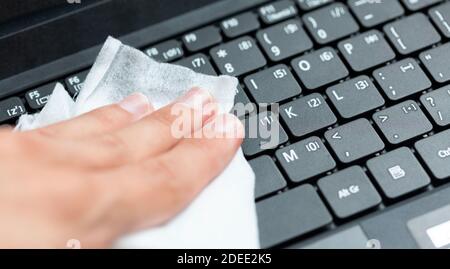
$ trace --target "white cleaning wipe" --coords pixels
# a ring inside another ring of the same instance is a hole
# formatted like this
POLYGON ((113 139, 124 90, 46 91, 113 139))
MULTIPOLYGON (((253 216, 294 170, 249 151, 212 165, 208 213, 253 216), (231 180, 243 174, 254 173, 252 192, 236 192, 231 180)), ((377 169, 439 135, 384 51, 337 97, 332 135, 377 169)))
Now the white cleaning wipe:
MULTIPOLYGON (((235 78, 224 76, 217 77, 200 74, 184 67, 168 64, 157 63, 138 50, 122 44, 119 40, 110 37, 105 43, 92 68, 76 100, 72 100, 61 84, 57 85, 47 104, 39 114, 21 116, 16 129, 22 131, 41 127, 65 120, 105 105, 116 103, 132 93, 140 92, 146 95, 155 108, 160 108, 195 87, 209 90, 221 106, 222 111, 227 112, 232 108, 238 82, 235 78)), ((165 225, 123 237, 116 244, 116 248, 259 248, 259 241, 254 196, 254 174, 240 150, 223 173, 219 176, 182 212, 174 219, 165 225)), ((172 165, 177 165, 175 158, 172 165)))

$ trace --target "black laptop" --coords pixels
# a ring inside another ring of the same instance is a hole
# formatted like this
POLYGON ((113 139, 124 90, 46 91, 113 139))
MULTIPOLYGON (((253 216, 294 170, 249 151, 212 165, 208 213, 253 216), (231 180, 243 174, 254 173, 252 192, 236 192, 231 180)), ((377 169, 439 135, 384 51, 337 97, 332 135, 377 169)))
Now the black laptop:
POLYGON ((252 104, 252 110, 238 116, 242 118, 258 117, 263 104, 280 104, 275 119, 259 118, 259 124, 277 125, 279 142, 269 147, 264 146, 263 138, 246 139, 242 148, 256 175, 255 199, 257 207, 261 246, 269 248, 450 248, 450 0, 353 0, 343 1, 321 0, 170 0, 1 0, 0 5, 0 124, 14 125, 20 114, 37 112, 44 106, 56 83, 61 82, 73 97, 77 95, 101 45, 108 35, 118 37, 125 43, 140 49, 157 61, 178 64, 202 73, 213 75, 224 74, 239 77, 240 83, 236 103, 252 104))

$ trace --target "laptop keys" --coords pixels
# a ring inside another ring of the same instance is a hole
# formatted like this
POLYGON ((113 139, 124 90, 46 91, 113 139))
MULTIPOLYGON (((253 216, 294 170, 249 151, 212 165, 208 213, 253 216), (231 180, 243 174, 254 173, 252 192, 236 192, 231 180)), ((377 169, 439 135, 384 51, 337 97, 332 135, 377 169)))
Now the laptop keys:
POLYGON ((441 37, 429 20, 423 13, 418 13, 402 19, 386 25, 383 27, 384 31, 399 53, 403 55, 406 55, 430 46, 440 41, 441 37))
POLYGON ((85 70, 87 71, 84 71, 69 77, 65 79, 65 83, 68 91, 72 96, 76 96, 82 88, 85 80, 89 72, 89 70, 85 70))
POLYGON ((297 0, 297 2, 301 9, 307 11, 321 6, 332 2, 334 0, 297 0))
POLYGON ((336 167, 336 163, 319 137, 312 137, 280 149, 276 153, 276 157, 291 181, 296 182, 301 182, 314 176, 322 174, 335 168, 336 167))
POLYGON ((338 47, 340 51, 353 70, 359 72, 376 66, 391 60, 395 58, 395 53, 379 31, 373 30, 343 41, 338 44, 338 47))
POLYGON ((208 26, 198 30, 185 34, 182 38, 184 44, 189 51, 194 52, 210 47, 221 42, 222 41, 222 37, 220 33, 220 29, 214 26, 208 26))
POLYGON ((292 64, 294 70, 301 81, 308 89, 312 90, 326 85, 348 76, 349 72, 342 61, 332 47, 327 47, 317 51, 292 60, 291 64, 292 64))
POLYGON ((258 219, 261 248, 267 248, 279 244, 287 240, 300 236, 328 225, 332 222, 332 217, 312 185, 303 185, 257 203, 256 206, 258 219))
POLYGON ((450 43, 446 44, 438 47, 424 52, 420 55, 420 58, 423 63, 425 67, 432 76, 434 80, 440 83, 444 83, 450 81, 450 64, 449 66, 450 58, 450 43))
POLYGON ((420 98, 423 105, 428 112, 431 116, 436 124, 442 127, 450 125, 450 86, 446 86, 437 90, 435 90, 424 95, 420 98))
POLYGON ((416 143, 415 147, 423 160, 424 160, 426 164, 435 177, 439 179, 448 179, 450 176, 450 129, 422 140, 416 143))
POLYGON ((444 35, 448 38, 450 38, 450 3, 446 3, 431 9, 429 12, 429 14, 433 21, 444 35))
POLYGON ((213 76, 217 75, 216 71, 214 69, 207 56, 201 53, 188 57, 183 59, 175 63, 176 64, 186 67, 196 72, 208 75, 213 75, 213 76))
POLYGON ((247 12, 227 19, 221 22, 221 28, 225 35, 229 38, 234 38, 241 35, 246 34, 255 30, 259 29, 260 25, 258 18, 253 12, 247 12))
POLYGON ((343 219, 349 217, 376 206, 381 203, 381 198, 380 196, 361 167, 357 166, 353 166, 329 176, 323 178, 318 181, 318 185, 320 190, 331 207, 334 213, 338 218, 343 219))
POLYGON ((381 188, 385 196, 391 199, 395 199, 424 187, 431 183, 429 177, 419 162, 409 148, 403 147, 370 160, 367 162, 367 166, 381 188))
POLYGON ((369 77, 365 76, 362 76, 355 78, 336 85, 327 89, 327 95, 342 117, 348 119, 375 109, 384 105, 385 101, 369 77))
POLYGON ((292 1, 288 0, 282 0, 260 7, 258 11, 260 16, 264 23, 268 24, 272 24, 292 17, 296 15, 298 11, 295 5, 292 1))
POLYGON ((422 69, 413 58, 409 58, 373 71, 374 77, 385 93, 391 100, 398 100, 427 89, 431 87, 432 83, 422 69))
POLYGON ((222 74, 233 76, 239 76, 265 66, 267 62, 262 53, 256 44, 253 38, 246 36, 211 49, 210 53, 213 60, 222 74))
POLYGON ((249 76, 244 79, 246 86, 257 103, 267 103, 269 104, 278 102, 300 94, 301 92, 301 87, 291 73, 287 66, 283 65, 278 65, 249 76))
POLYGON ((398 0, 380 0, 376 1, 366 0, 349 0, 348 3, 350 7, 360 22, 364 27, 372 27, 388 21, 400 16, 404 14, 404 10, 398 0))
POLYGON ((325 132, 325 137, 336 155, 342 163, 349 163, 359 159, 376 153, 384 149, 384 144, 383 142, 367 119, 359 119, 325 132))
POLYGON ((429 121, 418 105, 415 101, 407 101, 373 114, 373 119, 388 141, 392 144, 398 144, 431 131, 433 126, 429 121))
POLYGON ((303 29, 300 20, 290 20, 257 32, 257 38, 265 52, 272 61, 279 61, 308 50, 313 47, 313 43, 303 29))
POLYGON ((403 2, 409 10, 414 11, 424 8, 437 3, 441 2, 443 0, 402 0, 403 2))
POLYGON ((43 108, 48 101, 56 85, 56 83, 50 83, 35 89, 29 91, 25 94, 25 98, 27 102, 27 103, 33 110, 37 110, 43 108))
POLYGON ((307 28, 314 38, 317 43, 321 44, 325 44, 339 39, 349 35, 359 30, 359 26, 353 18, 348 9, 343 3, 336 3, 311 12, 303 16, 303 20, 307 28))
POLYGON ((276 166, 274 162, 271 157, 265 155, 249 161, 249 163, 253 170, 255 174, 255 198, 257 199, 269 194, 280 190, 286 187, 287 185, 286 181, 284 180, 283 176, 276 166))
POLYGON ((289 138, 279 122, 275 114, 271 112, 264 112, 257 115, 253 115, 249 117, 249 119, 245 120, 245 132, 246 136, 242 145, 243 153, 247 156, 252 156, 263 152, 269 150, 277 148, 278 146, 287 142, 289 138))
POLYGON ((16 119, 27 112, 24 104, 23 103, 20 98, 16 97, 12 97, 2 101, 0 101, 0 123, 4 123, 16 119))
POLYGON ((170 40, 165 42, 151 47, 144 50, 145 53, 150 57, 155 60, 159 62, 170 62, 178 59, 182 57, 183 57, 184 53, 182 45, 182 43, 176 40, 170 40))
POLYGON ((336 117, 324 99, 321 94, 315 93, 310 95, 303 97, 288 103, 280 107, 280 114, 283 121, 289 129, 290 133, 297 137, 299 137, 307 135, 330 126, 336 123, 337 119, 336 117))

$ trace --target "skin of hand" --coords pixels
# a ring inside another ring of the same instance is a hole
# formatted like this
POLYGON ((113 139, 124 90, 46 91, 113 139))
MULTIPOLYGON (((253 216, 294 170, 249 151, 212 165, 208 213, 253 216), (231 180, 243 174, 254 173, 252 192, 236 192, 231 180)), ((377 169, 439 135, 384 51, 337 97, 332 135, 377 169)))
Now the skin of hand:
POLYGON ((192 89, 184 96, 169 105, 158 110, 154 110, 146 97, 139 93, 131 95, 118 104, 103 107, 70 120, 43 128, 20 133, 5 129, 0 130, 0 248, 65 248, 68 241, 75 238, 83 248, 108 248, 119 236, 144 228, 149 228, 164 224, 185 208, 229 163, 241 144, 244 131, 241 122, 231 114, 219 114, 218 105, 208 92, 200 89, 192 89), (180 138, 171 134, 172 124, 181 117, 172 112, 175 106, 184 109, 183 117, 200 114, 200 121, 194 121, 186 136, 180 138), (208 129, 209 136, 197 135, 208 129))

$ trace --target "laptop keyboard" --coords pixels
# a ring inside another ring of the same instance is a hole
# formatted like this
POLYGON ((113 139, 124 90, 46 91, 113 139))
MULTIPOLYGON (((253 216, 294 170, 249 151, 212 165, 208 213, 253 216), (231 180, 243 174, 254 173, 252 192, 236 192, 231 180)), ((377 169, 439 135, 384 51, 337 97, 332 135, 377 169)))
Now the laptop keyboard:
MULTIPOLYGON (((259 124, 278 128, 279 142, 266 148, 262 138, 247 138, 242 147, 256 175, 255 195, 259 220, 262 247, 283 246, 335 228, 377 211, 382 211, 399 202, 441 186, 450 176, 450 87, 450 21, 450 1, 438 0, 353 0, 343 1, 321 0, 280 0, 241 13, 157 44, 142 48, 146 54, 158 61, 175 63, 209 75, 223 74, 237 76, 241 83, 235 102, 254 105, 249 114, 238 114, 243 118, 256 117, 259 124), (272 114, 257 114, 263 109, 257 104, 280 103, 279 118, 272 114)), ((0 124, 13 124, 21 114, 38 112, 46 103, 57 81, 50 81, 41 86, 0 101, 0 124)), ((73 97, 82 89, 88 70, 82 70, 59 80, 73 97)))

